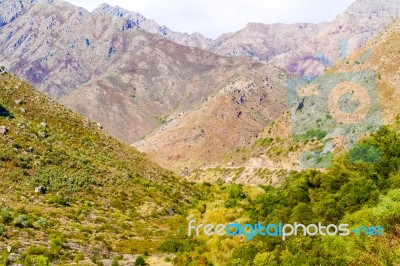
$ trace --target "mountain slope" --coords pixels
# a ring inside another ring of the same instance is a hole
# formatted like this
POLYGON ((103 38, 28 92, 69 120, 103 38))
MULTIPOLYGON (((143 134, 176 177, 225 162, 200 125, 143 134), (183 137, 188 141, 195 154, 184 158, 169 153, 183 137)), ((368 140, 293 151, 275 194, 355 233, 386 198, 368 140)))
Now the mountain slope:
MULTIPOLYGON (((0 213, 0 247, 3 251, 7 246, 11 247, 10 260, 25 264, 41 259, 51 261, 51 265, 75 262, 86 264, 95 261, 107 260, 123 254, 141 254, 146 250, 152 253, 157 253, 155 248, 167 238, 175 233, 185 209, 195 190, 172 173, 161 168, 134 149, 126 146, 105 134, 97 125, 72 112, 37 92, 27 84, 9 74, 2 74, 0 78, 0 213), (46 194, 35 193, 35 187, 39 186, 45 187, 37 190, 46 194)), ((129 255, 120 260, 125 263, 131 263, 135 256, 129 255)))
POLYGON ((179 44, 191 47, 196 47, 200 48, 205 49, 211 44, 212 40, 203 36, 201 33, 197 32, 190 34, 171 31, 168 27, 159 25, 154 20, 146 18, 140 14, 135 12, 129 11, 125 9, 118 6, 113 7, 107 4, 103 4, 96 8, 93 12, 94 15, 101 13, 107 13, 120 18, 124 18, 125 22, 122 28, 124 30, 135 29, 144 30, 150 33, 161 35, 167 39, 179 44))
POLYGON ((326 25, 325 23, 317 24, 302 23, 294 24, 283 24, 279 23, 269 25, 261 23, 248 23, 244 28, 236 32, 224 34, 214 40, 208 48, 208 50, 221 55, 232 56, 243 55, 254 58, 262 62, 267 62, 269 61, 278 55, 292 51, 297 49, 314 36, 326 25))
MULTIPOLYGON (((170 39, 185 44, 192 44, 191 37, 187 34, 170 33, 166 35, 160 31, 161 28, 166 29, 136 13, 127 11, 121 8, 102 5, 91 13, 86 10, 63 1, 44 1, 12 0, 0 2, 0 45, 7 48, 0 52, 1 57, 0 64, 6 66, 9 71, 25 79, 53 98, 58 98, 67 94, 89 80, 94 79, 103 73, 118 60, 114 54, 120 55, 124 52, 115 48, 114 41, 125 32, 145 31, 158 34, 160 38, 170 39)), ((194 34, 193 43, 202 38, 200 34, 194 34)))
POLYGON ((268 25, 260 23, 249 23, 245 28, 230 34, 225 34, 212 42, 208 49, 222 55, 245 55, 264 62, 269 62, 292 73, 300 75, 320 75, 327 66, 316 59, 317 53, 323 53, 332 63, 340 59, 340 51, 337 45, 342 38, 347 40, 349 54, 354 52, 375 35, 385 28, 393 20, 400 15, 400 0, 357 0, 343 13, 338 15, 332 22, 313 24, 276 24, 268 25))
MULTIPOLYGON (((189 175, 189 180, 210 181, 222 180, 254 185, 263 184, 279 185, 289 173, 288 172, 293 170, 297 171, 301 169, 298 161, 301 153, 308 150, 314 150, 320 147, 326 139, 311 138, 303 140, 294 140, 290 117, 288 112, 266 127, 250 145, 245 145, 221 158, 220 162, 207 167, 200 168, 189 175)), ((344 61, 344 67, 341 61, 329 69, 320 77, 348 72, 353 73, 359 71, 371 70, 375 71, 379 100, 380 114, 384 125, 393 124, 400 113, 400 92, 399 88, 400 82, 400 62, 399 58, 400 36, 400 20, 396 20, 356 52, 348 56, 344 61)), ((340 155, 346 143, 342 138, 334 138, 334 153, 340 155)), ((304 108, 321 103, 304 100, 304 108)))
POLYGON ((63 98, 61 102, 78 112, 102 124, 106 130, 124 142, 131 143, 139 139, 160 126, 171 117, 195 108, 203 103, 208 96, 216 92, 219 85, 238 73, 244 72, 261 65, 246 58, 226 58, 195 48, 191 48, 177 44, 155 35, 142 32, 129 32, 118 35, 114 40, 114 44, 117 50, 121 50, 125 52, 113 55, 114 64, 98 78, 91 81, 63 98))
POLYGON ((385 0, 381 1, 369 0, 358 0, 353 3, 345 12, 337 16, 336 19, 329 23, 324 27, 310 40, 294 51, 289 52, 278 56, 270 62, 288 70, 289 72, 301 75, 312 75, 321 74, 325 68, 329 66, 316 59, 317 53, 325 55, 331 62, 339 61, 341 54, 338 46, 339 40, 345 40, 347 45, 347 54, 352 54, 362 47, 366 42, 375 36, 391 23, 395 18, 399 17, 400 9, 400 1, 396 0, 385 0), (369 22, 374 21, 374 23, 369 22))
POLYGON ((287 74, 281 70, 270 65, 261 65, 249 71, 240 73, 218 86, 218 91, 208 97, 206 101, 199 107, 174 117, 158 130, 147 136, 142 140, 134 144, 138 149, 146 153, 158 163, 167 168, 181 171, 185 169, 189 170, 218 161, 224 154, 244 145, 251 143, 265 127, 279 117, 286 109, 287 104, 284 97, 287 74))

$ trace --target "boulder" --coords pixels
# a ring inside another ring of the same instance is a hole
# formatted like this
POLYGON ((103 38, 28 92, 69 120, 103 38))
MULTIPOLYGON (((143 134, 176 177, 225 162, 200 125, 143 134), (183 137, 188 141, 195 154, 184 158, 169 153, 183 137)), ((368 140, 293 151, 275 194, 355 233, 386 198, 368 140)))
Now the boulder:
POLYGON ((0 135, 2 135, 3 136, 8 134, 9 130, 8 128, 4 126, 0 126, 0 135))
POLYGON ((37 186, 39 187, 35 187, 35 193, 44 194, 46 193, 47 189, 46 188, 42 186, 37 186))

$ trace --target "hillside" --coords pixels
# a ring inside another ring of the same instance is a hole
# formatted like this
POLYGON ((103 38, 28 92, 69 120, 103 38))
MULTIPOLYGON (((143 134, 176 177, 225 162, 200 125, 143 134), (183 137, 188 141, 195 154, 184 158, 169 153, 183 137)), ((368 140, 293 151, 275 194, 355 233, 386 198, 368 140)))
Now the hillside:
MULTIPOLYGON (((10 72, 23 78, 50 97, 57 99, 70 108, 99 123, 113 136, 126 143, 133 143, 159 127, 168 116, 175 115, 195 108, 211 94, 215 93, 220 84, 234 75, 251 69, 261 64, 247 58, 227 58, 196 48, 192 48, 175 43, 159 34, 151 34, 144 30, 145 26, 124 30, 120 29, 134 14, 121 9, 103 5, 91 13, 83 9, 61 1, 52 3, 43 3, 27 4, 18 17, 0 28, 0 45, 8 48, 1 51, 1 61, 10 72)), ((0 9, 4 7, 4 3, 0 3, 0 9)))
MULTIPOLYGON (((299 164, 300 155, 305 151, 312 150, 322 147, 328 142, 333 141, 335 153, 342 154, 346 141, 338 136, 327 135, 320 138, 312 136, 301 140, 293 138, 293 127, 288 111, 271 124, 265 127, 255 140, 249 145, 245 145, 230 153, 227 153, 219 159, 219 164, 215 162, 207 167, 202 167, 192 173, 189 178, 193 180, 204 181, 214 181, 218 180, 235 181, 239 183, 256 185, 263 184, 279 185, 291 171, 298 171, 302 168, 299 164)), ((393 22, 376 37, 364 45, 361 49, 347 57, 344 61, 344 68, 341 61, 329 69, 317 80, 322 80, 326 77, 343 73, 354 73, 369 70, 374 71, 376 76, 377 91, 381 120, 384 125, 393 124, 400 113, 400 92, 399 88, 400 76, 399 50, 400 44, 400 20, 393 22)), ((310 97, 304 100, 304 109, 314 110, 314 115, 318 112, 311 106, 319 106, 324 103, 316 100, 324 100, 324 98, 313 99, 310 97)), ((325 126, 325 122, 309 129, 320 130, 326 130, 330 126, 325 126)), ((360 134, 361 139, 364 134, 360 134)))
POLYGON ((144 152, 155 161, 164 167, 184 173, 200 167, 216 163, 226 153, 234 151, 238 147, 250 144, 256 139, 261 131, 284 113, 287 107, 287 101, 281 96, 285 94, 285 81, 289 76, 280 69, 270 65, 260 65, 249 71, 244 71, 231 78, 218 86, 218 91, 208 97, 204 103, 197 108, 171 118, 158 130, 145 137, 144 139, 134 143, 135 147, 144 152))
POLYGON ((132 263, 136 257, 146 251, 156 256, 148 259, 157 259, 157 247, 166 239, 175 234, 177 229, 182 223, 182 216, 195 192, 192 186, 179 179, 172 173, 161 168, 134 149, 120 143, 108 135, 94 123, 89 121, 47 98, 22 81, 8 74, 2 74, 0 78, 0 215, 0 247, 3 260, 6 247, 12 248, 7 258, 14 263, 29 265, 48 261, 53 265, 67 264, 73 261, 82 265, 89 265, 102 261, 109 265, 113 259, 120 260, 121 265, 132 263), (43 186, 43 194, 35 192, 35 187, 43 186))
POLYGON ((131 143, 138 140, 163 125, 166 121, 196 108, 204 103, 209 96, 215 94, 220 86, 236 75, 263 65, 246 58, 227 58, 196 48, 191 48, 177 44, 155 35, 143 32, 126 32, 115 37, 115 45, 117 52, 111 55, 114 64, 97 78, 93 79, 60 100, 67 106, 93 120, 102 124, 106 130, 119 139, 127 143, 131 143))
POLYGON ((296 224, 322 226, 342 224, 349 229, 349 235, 339 235, 335 233, 326 234, 324 229, 314 230, 305 236, 300 226, 297 232, 284 239, 279 235, 261 233, 252 234, 248 231, 240 236, 208 236, 204 234, 188 238, 205 244, 196 246, 194 250, 186 251, 179 246, 179 242, 175 238, 169 241, 169 250, 176 252, 177 256, 174 261, 178 265, 200 264, 229 265, 348 265, 398 265, 400 261, 398 254, 400 249, 399 230, 400 192, 399 188, 400 168, 400 115, 395 125, 385 126, 359 144, 352 150, 335 159, 334 164, 323 172, 313 169, 291 174, 279 187, 265 186, 252 187, 218 182, 210 187, 211 195, 198 203, 197 207, 189 212, 188 220, 195 219, 194 225, 205 224, 227 224, 236 222, 242 226, 246 225, 257 232, 257 223, 264 225, 292 224, 295 228, 296 224), (351 163, 349 159, 356 149, 365 145, 378 149, 381 156, 379 162, 366 162, 365 152, 358 154, 360 160, 351 163), (372 228, 375 232, 369 233, 365 230, 360 231, 361 227, 372 228), (378 226, 382 229, 380 233, 375 233, 378 226))

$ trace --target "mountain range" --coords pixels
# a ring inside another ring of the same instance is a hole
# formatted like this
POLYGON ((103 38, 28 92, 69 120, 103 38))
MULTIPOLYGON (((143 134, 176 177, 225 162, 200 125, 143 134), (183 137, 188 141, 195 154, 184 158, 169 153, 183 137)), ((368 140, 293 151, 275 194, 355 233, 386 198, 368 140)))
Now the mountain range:
POLYGON ((273 24, 250 23, 236 33, 227 33, 212 41, 198 33, 190 34, 175 32, 137 13, 103 4, 92 12, 59 0, 0 0, 0 230, 0 265, 7 265, 270 265, 399 265, 400 158, 400 37, 399 0, 358 0, 332 21, 318 24, 273 24), (284 224, 346 224, 353 228, 384 226, 384 236, 354 234, 344 237, 299 234, 285 239, 253 235, 251 241, 244 240, 244 236, 188 235, 188 223, 191 219, 196 224, 268 223, 280 221, 284 224), (341 125, 332 112, 321 112, 320 106, 329 106, 327 97, 319 97, 324 88, 329 88, 331 96, 338 97, 335 88, 353 81, 375 92, 358 98, 352 97, 358 86, 351 85, 352 91, 338 99, 339 110, 355 110, 365 102, 371 103, 380 129, 358 134, 355 145, 347 153, 348 139, 334 134, 341 125), (290 85, 300 80, 299 98, 290 101, 290 85), (318 157, 314 151, 324 150, 329 142, 333 157, 318 157), (298 133, 293 122, 293 113, 303 116, 297 122, 308 131, 298 133), (313 167, 305 167, 299 157, 307 152, 305 162, 317 162, 313 167), (325 126, 330 123, 337 125, 334 129, 325 126), (330 162, 327 169, 318 166, 330 162))
POLYGON ((347 54, 353 53, 387 26, 399 14, 400 4, 399 0, 358 0, 332 21, 316 24, 275 24, 249 23, 245 28, 234 33, 227 33, 214 40, 208 39, 198 33, 190 34, 175 32, 137 13, 103 4, 91 12, 63 1, 19 1, 1 1, 0 45, 4 48, 0 53, 0 64, 5 65, 8 71, 28 81, 41 91, 79 113, 98 123, 113 136, 126 143, 132 143, 143 151, 153 154, 159 163, 174 170, 210 165, 226 154, 255 141, 267 126, 274 123, 286 110, 286 78, 292 75, 315 75, 327 68, 341 56, 339 42, 346 39, 347 54), (171 154, 171 147, 177 147, 171 154))

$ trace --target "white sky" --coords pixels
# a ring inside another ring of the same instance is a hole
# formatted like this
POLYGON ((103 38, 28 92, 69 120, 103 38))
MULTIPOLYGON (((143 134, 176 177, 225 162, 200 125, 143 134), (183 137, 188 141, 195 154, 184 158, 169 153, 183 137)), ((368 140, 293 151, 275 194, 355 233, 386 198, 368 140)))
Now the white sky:
POLYGON ((125 0, 66 0, 69 2, 87 9, 91 11, 101 4, 105 2, 113 6, 118 5, 128 10, 137 12, 148 18, 154 19, 158 24, 165 25, 174 31, 193 33, 197 31, 208 37, 215 38, 224 33, 237 31, 242 28, 249 22, 261 22, 266 24, 280 22, 284 23, 307 22, 323 22, 333 20, 337 15, 345 10, 355 0, 133 0, 129 1, 125 0))

